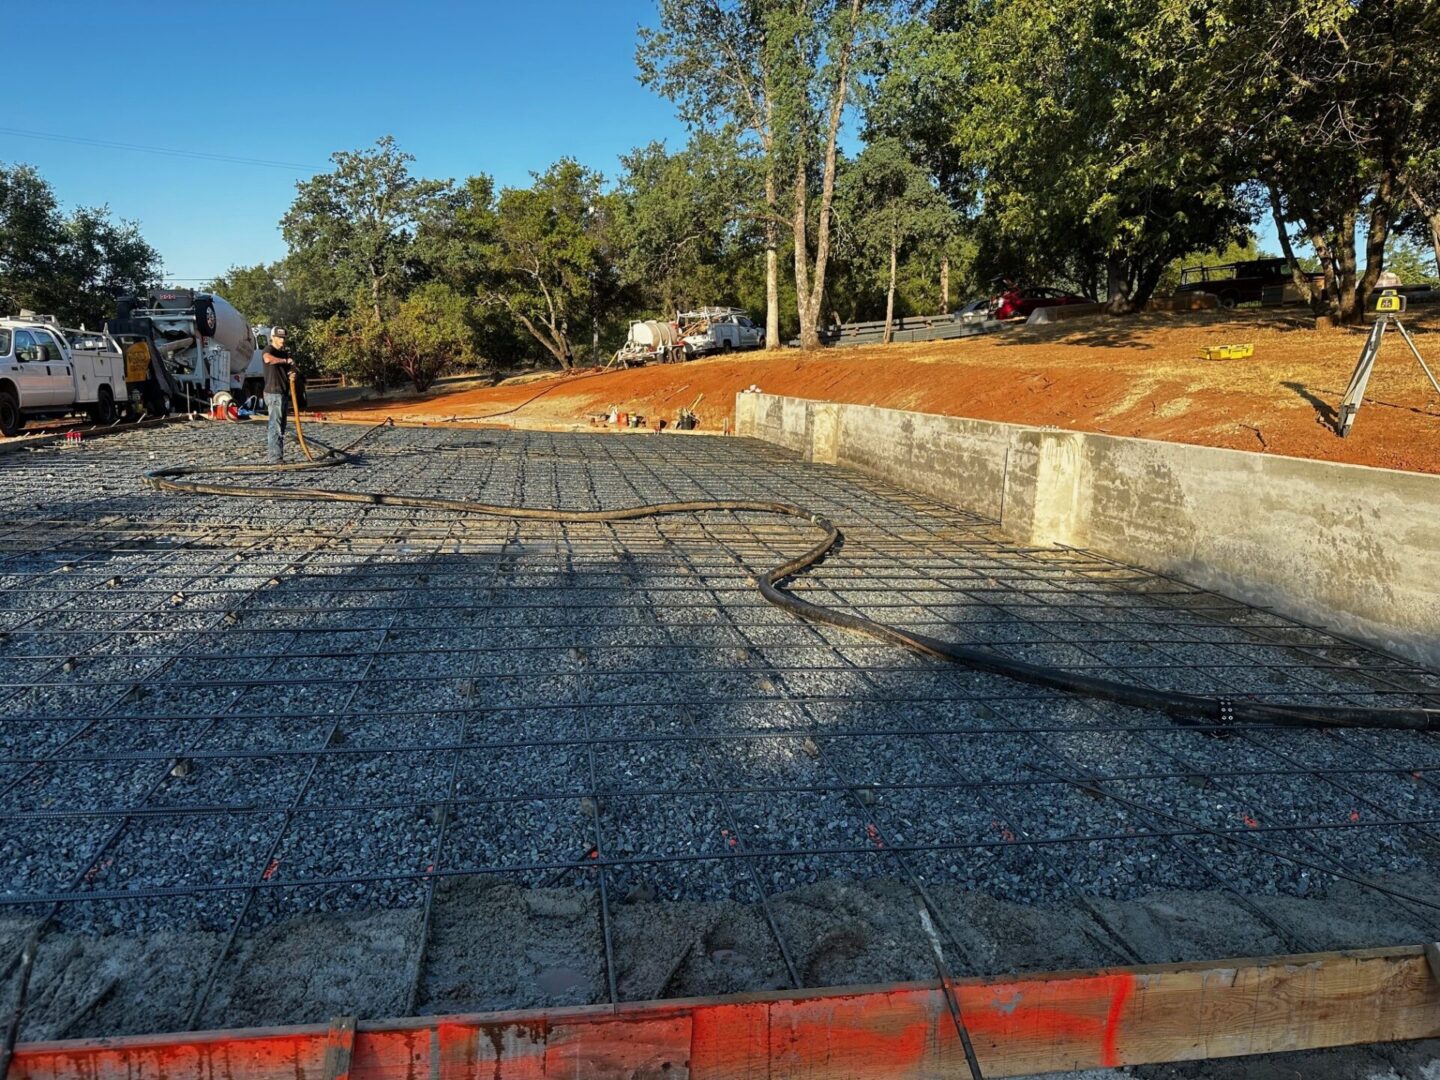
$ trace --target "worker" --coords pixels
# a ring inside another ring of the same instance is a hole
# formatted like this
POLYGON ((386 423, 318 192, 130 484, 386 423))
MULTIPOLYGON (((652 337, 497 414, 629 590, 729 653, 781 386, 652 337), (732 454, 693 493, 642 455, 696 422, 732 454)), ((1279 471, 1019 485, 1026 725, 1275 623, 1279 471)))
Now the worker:
POLYGON ((290 380, 293 376, 294 363, 290 353, 285 347, 286 331, 281 326, 271 329, 263 356, 264 368, 264 399, 268 417, 267 446, 269 464, 280 464, 283 460, 283 446, 290 380))

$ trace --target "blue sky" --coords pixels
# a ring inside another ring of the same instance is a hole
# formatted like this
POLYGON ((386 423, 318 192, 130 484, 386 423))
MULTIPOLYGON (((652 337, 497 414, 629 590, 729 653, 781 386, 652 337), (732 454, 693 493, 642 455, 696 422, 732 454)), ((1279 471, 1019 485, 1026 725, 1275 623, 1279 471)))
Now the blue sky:
POLYGON ((33 163, 52 184, 65 206, 107 204, 117 216, 138 220, 173 279, 208 277, 285 253, 276 223, 293 199, 295 180, 325 168, 333 150, 359 148, 388 133, 415 157, 419 175, 459 178, 486 171, 503 184, 524 184, 530 174, 566 154, 613 176, 618 155, 658 137, 679 143, 686 137, 667 102, 637 84, 634 61, 637 26, 654 21, 654 0, 475 0, 468 2, 340 0, 245 0, 229 4, 121 4, 99 0, 1 1, 0 32, 6 40, 59 44, 28 55, 45 77, 11 79, 0 101, 0 128, 296 163, 308 167, 301 171, 184 159, 0 133, 0 161, 33 163))
MULTIPOLYGON (((162 255, 168 279, 184 285, 285 254, 277 223, 293 198, 295 180, 327 168, 332 151, 365 147, 387 133, 415 157, 419 175, 457 178, 486 171, 504 185, 525 184, 529 175, 567 154, 613 177, 619 155, 657 138, 680 144, 686 137, 669 104, 637 83, 634 62, 637 27, 655 22, 655 0, 471 0, 467 3, 432 0, 237 0, 229 4, 122 5, 101 0, 0 1, 0 32, 8 41, 86 41, 42 61, 43 78, 11 80, 0 100, 0 161, 33 163, 67 206, 106 205, 119 217, 136 220, 162 255), (294 163, 304 168, 273 168, 176 157, 20 135, 17 131, 294 163)), ((1268 220, 1258 228, 1263 248, 1278 248, 1268 220)))

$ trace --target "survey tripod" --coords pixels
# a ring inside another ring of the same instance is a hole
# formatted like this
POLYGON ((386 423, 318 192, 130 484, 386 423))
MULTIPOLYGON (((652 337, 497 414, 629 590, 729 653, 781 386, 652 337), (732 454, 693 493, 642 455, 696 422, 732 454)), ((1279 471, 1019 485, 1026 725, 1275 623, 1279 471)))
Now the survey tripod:
POLYGON ((1377 316, 1363 348, 1340 407, 1337 431, 1342 438, 1347 436, 1356 418, 1371 374, 1378 357, 1386 328, 1393 324, 1403 338, 1433 387, 1440 395, 1440 385, 1421 355, 1413 339, 1400 321, 1399 316, 1406 308, 1406 297, 1388 289, 1375 299, 1373 310, 1377 316))

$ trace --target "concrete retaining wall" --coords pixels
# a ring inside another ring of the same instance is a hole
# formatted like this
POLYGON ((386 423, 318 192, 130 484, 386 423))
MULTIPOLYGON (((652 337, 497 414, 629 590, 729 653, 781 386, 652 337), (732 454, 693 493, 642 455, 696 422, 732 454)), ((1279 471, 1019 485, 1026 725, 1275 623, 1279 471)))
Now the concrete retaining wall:
POLYGON ((995 518, 1006 534, 1022 543, 1071 545, 1156 571, 1360 640, 1440 670, 1440 477, 1139 439, 1042 429, 986 421, 744 393, 737 399, 737 433, 784 446, 811 460, 851 467, 960 508, 995 518))

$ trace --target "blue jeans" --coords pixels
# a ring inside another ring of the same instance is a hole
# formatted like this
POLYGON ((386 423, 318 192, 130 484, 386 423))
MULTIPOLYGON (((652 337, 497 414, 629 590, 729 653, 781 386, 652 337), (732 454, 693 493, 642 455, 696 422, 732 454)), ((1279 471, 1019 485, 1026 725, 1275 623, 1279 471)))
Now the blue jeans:
POLYGON ((279 463, 283 461, 283 446, 287 404, 286 395, 279 393, 264 393, 264 399, 268 415, 267 447, 269 463, 279 463))

